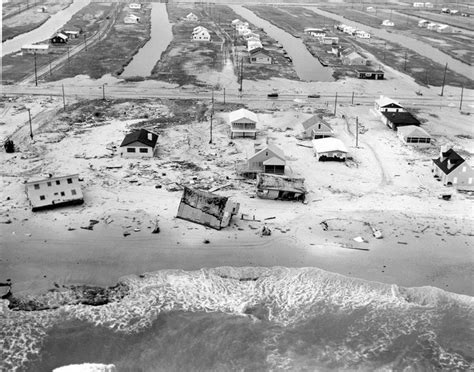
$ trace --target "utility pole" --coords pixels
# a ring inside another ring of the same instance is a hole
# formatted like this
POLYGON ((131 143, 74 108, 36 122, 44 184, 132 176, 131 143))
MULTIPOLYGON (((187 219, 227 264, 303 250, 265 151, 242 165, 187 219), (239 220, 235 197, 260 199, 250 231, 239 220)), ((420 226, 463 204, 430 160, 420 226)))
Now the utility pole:
POLYGON ((335 99, 334 114, 335 115, 336 115, 337 103, 337 98, 338 96, 336 91, 335 99))
POLYGON ((243 57, 241 58, 240 75, 240 86, 239 91, 242 92, 243 86, 243 57))
POLYGON ((359 130, 359 126, 358 117, 356 117, 356 137, 355 135, 356 141, 356 148, 358 148, 358 142, 359 130))
POLYGON ((83 35, 85 47, 85 51, 87 51, 87 42, 86 33, 83 34, 83 35))
POLYGON ((407 50, 405 49, 404 65, 404 71, 406 71, 407 65, 407 50))
POLYGON ((33 141, 33 135, 32 126, 31 115, 30 108, 27 108, 29 116, 30 133, 30 136, 33 141))
POLYGON ((64 84, 62 84, 62 93, 63 103, 63 107, 64 111, 66 109, 65 96, 64 88, 64 84))
POLYGON ((462 85, 461 93, 460 104, 459 109, 462 110, 463 96, 464 85, 463 87, 462 85))
POLYGON ((225 105, 226 101, 226 90, 227 89, 223 88, 223 102, 225 105))
POLYGON ((36 54, 36 50, 34 53, 34 65, 35 81, 35 86, 38 86, 37 75, 37 65, 36 54))
POLYGON ((386 42, 384 44, 384 48, 383 59, 385 62, 386 53, 386 49, 387 43, 386 42))
POLYGON ((354 102, 354 92, 353 90, 352 95, 351 103, 353 106, 354 102))
POLYGON ((441 91, 440 96, 443 96, 444 92, 444 88, 446 76, 448 63, 446 63, 444 73, 442 85, 442 87, 441 91))
POLYGON ((52 76, 51 62, 51 58, 49 55, 49 68, 50 76, 52 76))
POLYGON ((105 97, 105 84, 106 83, 102 84, 103 97, 102 98, 103 100, 107 99, 105 97))
POLYGON ((212 144, 212 139, 213 121, 214 103, 214 90, 212 90, 211 108, 210 119, 210 137, 209 144, 212 144))
POLYGON ((71 47, 67 46, 68 61, 69 64, 70 61, 70 48, 71 47))

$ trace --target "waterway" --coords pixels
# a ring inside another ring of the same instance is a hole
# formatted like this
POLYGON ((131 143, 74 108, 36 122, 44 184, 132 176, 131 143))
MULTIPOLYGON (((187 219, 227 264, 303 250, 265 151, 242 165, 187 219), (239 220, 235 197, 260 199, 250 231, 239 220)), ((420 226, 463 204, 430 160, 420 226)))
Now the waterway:
POLYGON ((70 20, 73 15, 89 4, 91 0, 74 0, 74 2, 68 7, 51 16, 43 25, 29 32, 19 35, 12 39, 6 41, 2 43, 2 56, 8 55, 8 54, 19 51, 23 45, 37 43, 48 39, 56 32, 60 29, 70 20))
POLYGON ((301 40, 295 37, 283 30, 273 25, 269 22, 259 17, 250 10, 239 5, 230 5, 234 12, 259 28, 262 28, 271 37, 279 42, 287 52, 292 59, 295 70, 300 79, 306 81, 331 81, 335 80, 332 76, 333 71, 331 68, 322 66, 318 59, 313 57, 301 40))
POLYGON ((172 39, 172 26, 169 21, 165 3, 152 3, 151 18, 151 38, 139 51, 125 68, 121 75, 122 77, 139 76, 145 77, 150 75, 153 68, 157 62, 161 57, 162 52, 164 52, 172 39))
POLYGON ((439 50, 423 42, 402 34, 368 26, 361 23, 349 20, 346 18, 333 13, 327 12, 315 7, 308 7, 306 8, 318 14, 356 28, 367 31, 372 35, 385 40, 399 44, 432 60, 433 61, 443 65, 447 63, 450 70, 454 71, 470 79, 473 79, 473 68, 470 66, 460 61, 455 59, 439 50))

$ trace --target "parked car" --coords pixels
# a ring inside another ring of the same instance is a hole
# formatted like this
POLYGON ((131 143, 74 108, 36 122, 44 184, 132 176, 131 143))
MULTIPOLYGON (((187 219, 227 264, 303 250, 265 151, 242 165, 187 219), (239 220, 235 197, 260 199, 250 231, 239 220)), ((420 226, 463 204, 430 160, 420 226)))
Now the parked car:
POLYGON ((318 94, 310 94, 309 93, 308 98, 320 98, 320 95, 318 94))
POLYGON ((269 98, 278 98, 279 94, 278 96, 278 93, 272 92, 274 93, 270 93, 266 96, 269 98))

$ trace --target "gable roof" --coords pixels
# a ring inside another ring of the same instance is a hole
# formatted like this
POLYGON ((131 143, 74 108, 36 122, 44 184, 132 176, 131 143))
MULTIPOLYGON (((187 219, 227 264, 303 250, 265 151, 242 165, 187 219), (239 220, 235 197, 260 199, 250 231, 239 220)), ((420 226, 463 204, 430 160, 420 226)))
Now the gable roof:
POLYGON ((391 107, 395 107, 404 108, 398 102, 388 97, 381 95, 375 102, 377 103, 379 107, 385 107, 390 105, 394 105, 391 107))
POLYGON ((263 162, 263 165, 284 165, 282 166, 286 165, 286 161, 278 157, 271 157, 263 162))
POLYGON ((258 47, 249 51, 250 55, 253 56, 256 54, 265 54, 266 56, 270 56, 270 53, 268 51, 261 47, 258 47))
POLYGON ((408 112, 382 112, 382 116, 383 115, 392 123, 396 125, 398 124, 411 125, 419 125, 421 124, 419 120, 410 113, 408 112))
POLYGON ((412 125, 408 125, 410 126, 406 126, 400 127, 396 130, 404 137, 408 137, 427 138, 431 138, 430 134, 422 128, 412 125))
POLYGON ((249 160, 264 152, 265 151, 269 151, 275 155, 275 157, 279 158, 286 163, 286 160, 284 152, 281 149, 274 145, 269 144, 265 144, 264 147, 259 150, 257 148, 257 150, 249 159, 249 160))
POLYGON ((156 144, 158 137, 159 136, 155 134, 144 129, 140 129, 132 132, 126 135, 120 146, 121 147, 126 146, 134 142, 139 142, 147 146, 153 147, 154 148, 156 144), (151 135, 151 139, 149 138, 149 134, 151 135))
POLYGON ((441 157, 436 158, 438 159, 433 159, 434 164, 436 164, 441 171, 446 174, 446 175, 450 173, 458 167, 463 163, 466 161, 451 148, 445 152, 442 153, 444 159, 445 160, 441 161, 441 157), (447 168, 449 164, 452 164, 451 168, 447 168))
POLYGON ((313 115, 313 116, 302 122, 301 124, 305 130, 306 130, 322 121, 322 117, 319 115, 313 115))
POLYGON ((52 38, 57 37, 64 39, 68 39, 68 36, 60 32, 53 36, 54 37, 52 38))
POLYGON ((304 178, 292 178, 280 175, 260 173, 257 176, 257 181, 256 185, 257 189, 272 189, 282 191, 294 192, 299 193, 306 194, 306 190, 304 184, 304 178))
POLYGON ((318 153, 325 152, 338 151, 347 153, 348 151, 346 147, 343 142, 339 139, 330 137, 326 138, 318 139, 312 139, 313 147, 318 153))
POLYGON ((244 108, 243 108, 236 110, 229 113, 229 120, 231 123, 240 119, 245 118, 257 123, 257 116, 255 113, 244 108))

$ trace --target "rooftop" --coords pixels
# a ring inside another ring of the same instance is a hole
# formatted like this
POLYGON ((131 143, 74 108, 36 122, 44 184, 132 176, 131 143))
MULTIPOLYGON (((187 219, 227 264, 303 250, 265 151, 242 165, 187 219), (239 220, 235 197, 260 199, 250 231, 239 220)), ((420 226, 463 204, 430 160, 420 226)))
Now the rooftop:
POLYGON ((155 147, 158 137, 158 135, 148 131, 144 129, 140 129, 132 132, 126 135, 120 146, 121 147, 126 146, 134 142, 139 142, 151 147, 155 147))
POLYGON ((419 120, 410 113, 408 112, 382 112, 382 113, 391 123, 396 124, 415 125, 419 125, 421 124, 419 120))
POLYGON ((232 122, 244 118, 248 119, 256 123, 257 121, 257 116, 255 113, 244 108, 242 108, 235 111, 230 112, 229 115, 229 121, 232 122))
POLYGON ((316 139, 312 139, 313 147, 316 151, 320 153, 325 152, 338 151, 347 153, 348 151, 346 147, 343 142, 339 139, 338 138, 328 137, 329 138, 316 139))
POLYGON ((448 174, 450 173, 463 163, 465 160, 458 154, 452 149, 450 149, 445 152, 442 153, 444 159, 442 162, 440 157, 436 159, 433 159, 433 161, 443 173, 448 174), (451 167, 449 168, 449 164, 451 164, 451 167))
POLYGON ((257 174, 257 183, 256 185, 258 189, 271 189, 305 194, 306 190, 304 184, 304 178, 292 178, 284 176, 264 173, 257 174))

